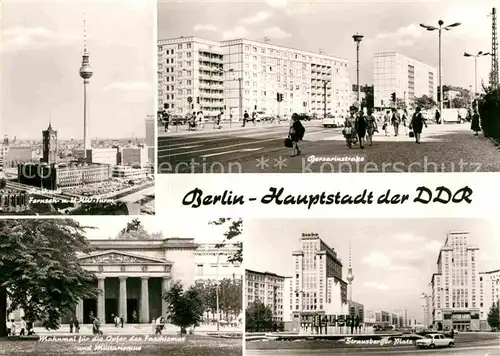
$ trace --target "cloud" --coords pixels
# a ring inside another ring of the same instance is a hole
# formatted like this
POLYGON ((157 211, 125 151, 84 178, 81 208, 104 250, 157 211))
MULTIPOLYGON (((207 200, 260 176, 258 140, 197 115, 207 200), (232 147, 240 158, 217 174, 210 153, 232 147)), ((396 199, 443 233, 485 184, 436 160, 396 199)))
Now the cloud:
POLYGON ((251 32, 244 27, 242 26, 237 26, 230 30, 226 31, 223 32, 222 37, 225 39, 236 39, 241 38, 250 37, 251 33, 251 32))
POLYGON ((368 265, 374 267, 383 267, 390 266, 390 261, 389 257, 379 252, 371 252, 370 254, 363 258, 363 262, 368 265))
POLYGON ((288 1, 286 0, 267 0, 267 3, 271 6, 275 8, 285 8, 287 5, 288 1))
POLYGON ((263 22, 270 18, 273 15, 269 12, 264 11, 260 11, 254 15, 243 19, 242 22, 246 24, 255 24, 263 22))
POLYGON ((423 36, 424 29, 420 28, 419 26, 414 24, 409 25, 404 27, 401 27, 394 32, 388 33, 381 33, 376 36, 377 40, 396 42, 397 45, 402 46, 411 46, 415 44, 415 39, 420 38, 423 36))
POLYGON ((367 282, 362 285, 366 288, 372 288, 380 290, 386 290, 390 288, 388 286, 384 284, 380 284, 376 282, 367 282))
POLYGON ((424 244, 424 249, 428 251, 433 252, 437 254, 440 250, 443 245, 441 242, 433 240, 431 240, 424 244))
POLYGON ((283 39, 291 37, 291 34, 285 31, 279 27, 276 26, 265 29, 263 32, 264 36, 277 39, 283 39))
POLYGON ((195 31, 211 31, 215 32, 217 31, 217 27, 213 25, 207 24, 198 24, 193 27, 194 32, 195 31))
POLYGON ((393 238, 397 241, 408 243, 409 242, 421 242, 425 239, 422 236, 416 235, 409 233, 400 233, 402 234, 393 235, 393 238))
POLYGON ((105 87, 103 90, 108 91, 113 91, 118 92, 116 91, 125 92, 135 92, 133 93, 151 91, 151 85, 145 82, 114 82, 105 87))
POLYGON ((59 33, 53 32, 44 27, 16 27, 14 28, 3 30, 3 40, 0 44, 1 51, 8 52, 14 52, 28 50, 30 51, 52 47, 67 45, 77 40, 76 36, 66 33, 59 33))

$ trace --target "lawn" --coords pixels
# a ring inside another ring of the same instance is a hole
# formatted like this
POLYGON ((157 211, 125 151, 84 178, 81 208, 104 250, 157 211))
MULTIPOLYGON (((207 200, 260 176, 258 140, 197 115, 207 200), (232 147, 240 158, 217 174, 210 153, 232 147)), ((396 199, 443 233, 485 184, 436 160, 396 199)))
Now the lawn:
POLYGON ((173 356, 242 356, 242 341, 238 339, 218 339, 200 336, 190 336, 183 342, 151 341, 144 341, 142 336, 136 336, 135 341, 127 337, 123 337, 119 340, 103 341, 69 342, 65 341, 53 342, 46 341, 44 342, 28 340, 22 341, 12 341, 4 339, 0 340, 0 355, 16 356, 21 355, 49 356, 72 355, 97 355, 130 356, 134 355, 141 356, 162 356, 166 355, 173 356))

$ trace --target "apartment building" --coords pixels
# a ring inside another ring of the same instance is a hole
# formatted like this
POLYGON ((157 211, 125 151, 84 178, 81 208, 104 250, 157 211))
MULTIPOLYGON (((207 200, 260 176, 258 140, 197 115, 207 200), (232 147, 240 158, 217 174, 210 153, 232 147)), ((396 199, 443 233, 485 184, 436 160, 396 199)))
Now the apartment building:
POLYGON ((444 244, 439 253, 437 263, 437 272, 432 275, 431 283, 432 293, 431 297, 433 325, 439 330, 443 329, 468 330, 480 330, 480 314, 479 275, 477 260, 479 248, 468 244, 469 232, 449 232, 444 244))
POLYGON ((203 243, 198 246, 194 253, 194 256, 196 268, 195 275, 196 280, 211 280, 234 279, 242 279, 242 272, 241 263, 237 262, 230 262, 229 259, 237 253, 239 249, 238 244, 226 244, 222 247, 219 247, 217 243, 203 243))
POLYGON ((481 330, 488 330, 489 326, 487 323, 487 317, 491 307, 495 303, 500 303, 500 269, 486 272, 479 272, 479 294, 480 298, 479 301, 481 330))
POLYGON ((395 105, 391 97, 392 93, 396 93, 396 99, 402 100, 407 106, 411 106, 416 98, 425 95, 432 98, 437 102, 437 93, 438 77, 436 68, 429 65, 395 52, 382 52, 373 54, 373 72, 374 94, 374 106, 379 109, 388 108, 395 105))
POLYGON ((294 113, 307 113, 312 115, 337 114, 347 115, 351 99, 351 83, 347 69, 347 60, 324 54, 320 54, 276 45, 270 43, 239 39, 216 42, 194 37, 182 37, 158 41, 158 61, 159 107, 175 114, 183 115, 190 112, 202 110, 206 116, 213 117, 223 111, 234 118, 240 118, 244 112, 257 112, 261 115, 283 115, 290 116, 294 113), (283 94, 283 102, 277 103, 277 93, 283 94))
POLYGON ((245 294, 245 303, 247 308, 251 304, 257 301, 261 302, 272 310, 273 314, 273 320, 278 321, 283 321, 284 288, 285 277, 269 272, 261 272, 245 269, 245 281, 246 285, 245 294))

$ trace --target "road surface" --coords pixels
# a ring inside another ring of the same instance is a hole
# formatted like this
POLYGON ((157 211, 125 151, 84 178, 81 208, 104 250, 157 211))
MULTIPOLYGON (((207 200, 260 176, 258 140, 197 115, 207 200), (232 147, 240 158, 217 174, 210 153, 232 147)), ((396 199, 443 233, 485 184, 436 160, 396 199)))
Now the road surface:
POLYGON ((262 125, 216 130, 209 128, 205 131, 192 133, 182 132, 160 133, 158 148, 159 173, 272 173, 353 172, 358 173, 369 172, 496 172, 500 171, 500 153, 493 142, 481 135, 474 136, 468 123, 462 124, 429 125, 422 135, 422 142, 418 146, 405 132, 404 128, 399 129, 402 135, 396 137, 392 134, 386 137, 382 132, 375 135, 373 147, 366 145, 364 149, 357 147, 350 149, 346 147, 341 129, 323 128, 320 121, 304 122, 306 129, 304 140, 301 144, 302 156, 292 157, 292 150, 283 146, 283 142, 288 132, 288 124, 262 125))

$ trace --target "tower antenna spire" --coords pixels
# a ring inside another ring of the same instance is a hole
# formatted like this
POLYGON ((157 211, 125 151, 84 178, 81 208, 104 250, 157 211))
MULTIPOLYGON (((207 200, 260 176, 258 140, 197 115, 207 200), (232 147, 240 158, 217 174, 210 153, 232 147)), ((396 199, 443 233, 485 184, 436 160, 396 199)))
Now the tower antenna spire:
POLYGON ((352 265, 351 246, 351 240, 349 240, 349 264, 348 271, 346 279, 349 285, 348 286, 349 290, 348 291, 348 300, 349 302, 352 301, 352 283, 354 279, 354 276, 352 270, 352 265))
POLYGON ((83 17, 83 41, 84 39, 83 45, 84 49, 84 53, 87 53, 87 26, 86 19, 86 15, 84 12, 83 17))

